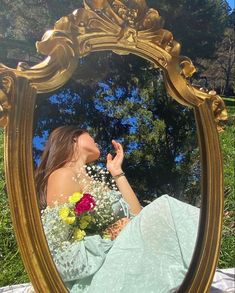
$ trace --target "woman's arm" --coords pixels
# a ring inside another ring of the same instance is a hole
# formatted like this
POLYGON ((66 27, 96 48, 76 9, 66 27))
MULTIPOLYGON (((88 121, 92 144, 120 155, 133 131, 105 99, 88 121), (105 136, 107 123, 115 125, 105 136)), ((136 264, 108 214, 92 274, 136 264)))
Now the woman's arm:
MULTIPOLYGON (((115 180, 118 188, 126 202, 129 204, 131 213, 136 215, 140 212, 142 208, 136 195, 125 176, 121 176, 115 180)), ((107 168, 113 177, 118 175, 122 173, 123 172, 122 168, 122 164, 124 156, 122 145, 113 140, 112 141, 112 142, 116 151, 116 156, 113 158, 111 154, 107 154, 107 168)))
POLYGON ((140 212, 142 208, 136 195, 125 176, 121 176, 115 180, 118 188, 121 193, 122 193, 123 197, 125 200, 130 206, 130 210, 132 214, 136 215, 140 212))

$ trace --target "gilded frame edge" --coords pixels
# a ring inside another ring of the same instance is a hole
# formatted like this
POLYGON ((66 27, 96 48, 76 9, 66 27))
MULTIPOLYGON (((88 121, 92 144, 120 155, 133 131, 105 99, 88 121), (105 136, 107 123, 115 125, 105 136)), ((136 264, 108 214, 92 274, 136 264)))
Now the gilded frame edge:
POLYGON ((15 76, 13 72, 7 73, 7 78, 11 85, 11 97, 14 98, 14 102, 9 113, 8 120, 9 124, 5 127, 4 146, 4 155, 6 180, 9 202, 14 230, 17 241, 26 270, 36 292, 60 292, 64 285, 52 260, 44 234, 41 222, 34 182, 34 176, 32 156, 32 138, 33 112, 36 95, 36 88, 31 86, 30 82, 27 78, 15 76))
MULTIPOLYGON (((0 73, 3 83, 0 93, 0 99, 2 107, 0 123, 6 127, 5 138, 5 160, 7 187, 14 228, 23 260, 36 292, 63 292, 67 292, 50 255, 42 228, 39 214, 33 177, 32 148, 32 136, 33 106, 37 92, 48 92, 60 87, 70 78, 77 65, 77 58, 84 56, 92 52, 106 50, 112 50, 116 53, 121 54, 133 53, 152 62, 157 66, 163 69, 165 76, 165 82, 168 93, 181 104, 193 107, 197 125, 201 156, 202 170, 202 196, 203 206, 201 211, 200 224, 196 249, 188 272, 178 292, 205 292, 209 290, 218 259, 221 235, 223 210, 223 169, 221 153, 217 130, 222 131, 215 126, 219 121, 228 119, 225 106, 221 98, 215 94, 205 93, 191 86, 187 79, 195 70, 191 60, 177 55, 180 48, 169 33, 169 42, 172 46, 172 51, 164 44, 164 32, 156 23, 160 23, 159 14, 152 9, 146 10, 145 18, 153 13, 156 17, 153 26, 152 37, 160 30, 160 38, 162 33, 162 45, 149 40, 149 28, 139 30, 130 24, 123 29, 120 25, 120 17, 112 7, 106 8, 106 14, 101 17, 94 8, 94 3, 89 5, 84 1, 85 7, 62 19, 57 22, 54 29, 46 33, 41 42, 37 43, 38 50, 49 56, 42 63, 30 68, 24 64, 20 63, 17 69, 11 69, 1 64, 0 73), (102 32, 98 31, 98 36, 88 30, 95 18, 99 24, 102 32), (79 18, 86 19, 89 26, 80 26, 79 18), (114 18, 108 18, 115 13, 118 21, 118 26, 114 18), (76 24, 78 28, 75 33, 72 29, 76 24), (25 249, 26 242, 30 248, 25 249), (148 38, 144 37, 147 30, 148 38), (24 111, 26 104, 28 111, 24 111)), ((128 11, 129 7, 123 7, 128 11)))

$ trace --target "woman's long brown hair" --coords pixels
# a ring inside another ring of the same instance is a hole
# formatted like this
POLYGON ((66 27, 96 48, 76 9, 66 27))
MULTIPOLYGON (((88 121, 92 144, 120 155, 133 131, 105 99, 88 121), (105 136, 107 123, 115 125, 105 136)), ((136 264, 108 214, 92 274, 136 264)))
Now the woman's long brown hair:
POLYGON ((80 129, 75 126, 61 126, 52 131, 49 137, 42 155, 40 164, 36 170, 35 174, 36 188, 39 198, 40 209, 45 209, 47 205, 46 193, 47 191, 47 183, 48 179, 52 172, 62 167, 69 161, 72 159, 74 151, 74 139, 78 137, 82 134, 88 132, 84 129, 80 129))

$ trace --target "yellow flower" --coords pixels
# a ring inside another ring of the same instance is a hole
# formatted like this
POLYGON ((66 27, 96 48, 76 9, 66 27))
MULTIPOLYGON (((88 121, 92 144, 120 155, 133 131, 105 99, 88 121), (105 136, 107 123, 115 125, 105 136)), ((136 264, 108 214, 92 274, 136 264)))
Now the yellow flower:
POLYGON ((65 219, 64 220, 65 223, 70 225, 74 223, 76 219, 76 217, 75 216, 72 216, 68 217, 65 219))
POLYGON ((68 207, 64 207, 59 210, 59 215, 62 220, 63 220, 68 217, 70 210, 68 207))
POLYGON ((79 192, 74 192, 69 198, 69 202, 71 203, 75 203, 79 201, 81 199, 83 195, 79 192))
POLYGON ((89 224, 89 222, 85 220, 82 219, 79 223, 80 228, 83 229, 87 228, 87 227, 89 224))
POLYGON ((92 216, 90 215, 86 215, 82 216, 81 220, 83 220, 89 222, 92 220, 92 216))
POLYGON ((85 231, 84 231, 80 229, 76 228, 74 232, 74 237, 75 239, 80 241, 81 240, 84 238, 86 234, 85 231))
POLYGON ((88 225, 89 225, 93 218, 93 216, 89 215, 83 215, 80 220, 79 225, 81 229, 86 229, 88 225))
POLYGON ((76 219, 74 212, 71 212, 69 208, 68 207, 64 207, 59 210, 59 214, 60 218, 64 221, 63 222, 70 225, 74 223, 76 219))
POLYGON ((103 236, 103 239, 111 239, 111 235, 103 233, 105 234, 101 235, 103 236))

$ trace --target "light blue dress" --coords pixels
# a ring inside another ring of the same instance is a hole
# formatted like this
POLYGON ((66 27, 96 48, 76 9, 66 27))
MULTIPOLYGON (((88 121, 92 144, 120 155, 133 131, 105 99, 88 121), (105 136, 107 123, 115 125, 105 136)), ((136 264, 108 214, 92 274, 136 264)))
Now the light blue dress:
POLYGON ((58 206, 42 213, 42 220, 49 247, 58 270, 67 288, 73 293, 153 293, 168 292, 181 284, 188 269, 195 245, 199 219, 199 209, 175 199, 165 194, 155 200, 143 208, 139 214, 135 216, 130 213, 128 204, 124 200, 118 191, 109 191, 113 209, 117 219, 128 216, 131 220, 123 229, 115 240, 104 239, 99 235, 86 236, 83 240, 71 243, 67 240, 69 233, 69 226, 65 224, 55 225, 59 221, 58 214, 58 206))

